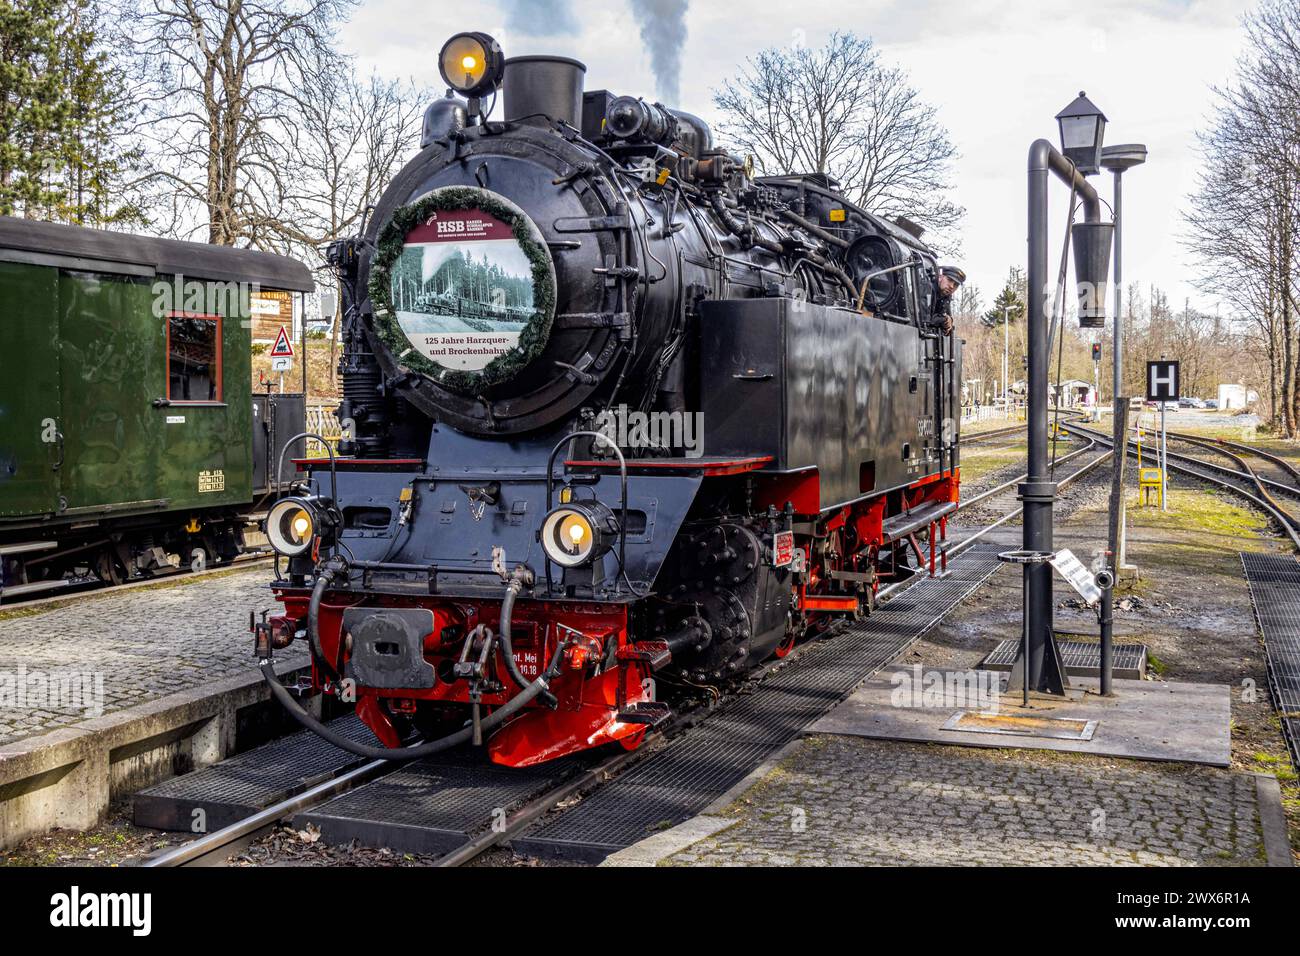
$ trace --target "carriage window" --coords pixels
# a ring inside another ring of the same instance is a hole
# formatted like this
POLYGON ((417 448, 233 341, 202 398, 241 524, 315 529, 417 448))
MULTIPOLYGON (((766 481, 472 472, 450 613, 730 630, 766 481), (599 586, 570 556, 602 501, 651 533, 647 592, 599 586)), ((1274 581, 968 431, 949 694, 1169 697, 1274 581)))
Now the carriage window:
POLYGON ((167 318, 167 356, 168 400, 175 403, 194 402, 221 402, 221 353, 220 348, 221 316, 172 313, 167 318))

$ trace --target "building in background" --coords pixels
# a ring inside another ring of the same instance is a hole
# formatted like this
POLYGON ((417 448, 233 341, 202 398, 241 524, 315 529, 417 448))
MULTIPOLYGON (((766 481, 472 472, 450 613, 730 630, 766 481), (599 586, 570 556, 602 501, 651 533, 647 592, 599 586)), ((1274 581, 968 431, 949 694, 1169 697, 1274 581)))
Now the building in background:
POLYGON ((1228 384, 1224 383, 1218 385, 1218 409, 1223 410, 1244 410, 1249 405, 1258 401, 1258 393, 1241 384, 1228 384))

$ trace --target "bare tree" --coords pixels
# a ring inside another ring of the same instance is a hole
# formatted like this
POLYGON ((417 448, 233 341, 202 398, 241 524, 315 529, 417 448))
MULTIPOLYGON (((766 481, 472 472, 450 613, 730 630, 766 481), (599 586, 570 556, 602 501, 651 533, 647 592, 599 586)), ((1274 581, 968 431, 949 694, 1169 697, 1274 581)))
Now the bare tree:
POLYGON ((131 22, 141 58, 152 67, 150 104, 153 147, 161 161, 156 175, 170 182, 180 201, 195 204, 205 218, 208 242, 230 246, 241 241, 261 244, 270 240, 265 220, 276 212, 268 208, 286 149, 278 136, 295 105, 293 95, 314 62, 327 55, 335 25, 350 7, 353 0, 145 0, 131 22))
POLYGON ((765 174, 824 173, 836 179, 850 199, 886 218, 906 217, 939 235, 930 240, 946 251, 955 251, 954 231, 965 211, 948 198, 956 150, 932 106, 923 101, 903 70, 884 64, 871 40, 848 32, 836 32, 824 48, 770 48, 749 59, 739 74, 713 93, 715 105, 726 116, 718 131, 738 149, 753 154, 758 169, 765 174))
POLYGON ((1300 427, 1300 386, 1297 365, 1300 360, 1300 324, 1297 320, 1297 253, 1300 225, 1300 7, 1286 0, 1265 0, 1245 21, 1248 46, 1238 62, 1233 84, 1217 92, 1218 101, 1209 131, 1202 137, 1203 169, 1187 216, 1187 243, 1203 262, 1202 285, 1225 299, 1239 312, 1239 323, 1256 331, 1255 351, 1267 357, 1270 403, 1273 417, 1285 435, 1295 438, 1300 427))
MULTIPOLYGON (((358 75, 353 65, 337 57, 316 56, 304 65, 303 84, 293 98, 294 110, 282 125, 287 164, 265 179, 274 185, 276 215, 268 215, 259 227, 302 255, 313 249, 320 253, 328 243, 358 232, 365 216, 406 159, 418 149, 421 108, 429 96, 408 83, 358 75)), ((331 368, 337 348, 339 319, 337 304, 331 334, 331 368)), ((326 282, 323 257, 315 256, 320 282, 326 282)))

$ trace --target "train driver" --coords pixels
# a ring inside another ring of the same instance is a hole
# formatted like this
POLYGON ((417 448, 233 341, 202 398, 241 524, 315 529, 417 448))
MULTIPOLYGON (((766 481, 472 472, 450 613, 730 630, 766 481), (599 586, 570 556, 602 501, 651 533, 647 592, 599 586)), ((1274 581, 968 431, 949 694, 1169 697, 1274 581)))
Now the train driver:
POLYGON ((953 296, 966 279, 966 275, 962 269, 954 266, 943 266, 938 269, 935 279, 936 293, 933 299, 934 304, 933 309, 932 324, 941 328, 943 334, 951 334, 953 330, 953 322, 951 310, 953 296))

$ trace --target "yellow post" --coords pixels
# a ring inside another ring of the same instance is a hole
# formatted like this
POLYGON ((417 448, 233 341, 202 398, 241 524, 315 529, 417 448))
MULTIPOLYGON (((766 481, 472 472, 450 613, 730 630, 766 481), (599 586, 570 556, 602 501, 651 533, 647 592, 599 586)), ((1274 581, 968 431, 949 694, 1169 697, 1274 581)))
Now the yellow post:
POLYGON ((1151 493, 1154 492, 1159 505, 1163 506, 1163 480, 1162 469, 1158 468, 1139 468, 1139 477, 1140 503, 1145 506, 1150 504, 1151 493))

